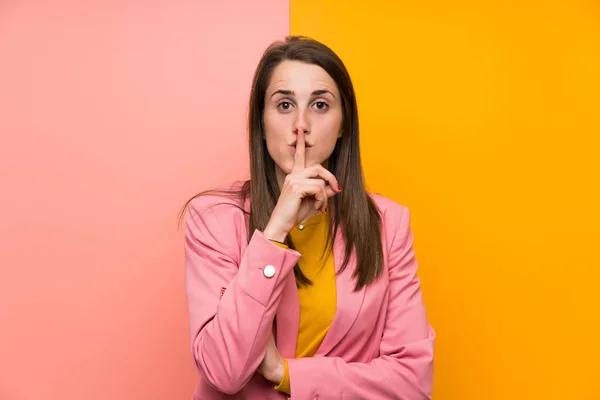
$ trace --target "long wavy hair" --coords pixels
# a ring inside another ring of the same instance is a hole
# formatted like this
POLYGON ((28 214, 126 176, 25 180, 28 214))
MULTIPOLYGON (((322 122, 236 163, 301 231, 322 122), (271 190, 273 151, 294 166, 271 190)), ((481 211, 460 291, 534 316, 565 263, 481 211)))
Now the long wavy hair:
MULTIPOLYGON (((340 93, 343 113, 342 132, 328 161, 327 168, 335 175, 343 190, 328 201, 330 228, 323 252, 331 252, 337 235, 341 233, 345 241, 345 255, 340 271, 346 268, 354 251, 356 266, 353 276, 356 280, 355 287, 356 292, 377 279, 383 271, 383 253, 381 235, 381 220, 377 207, 366 191, 359 149, 359 127, 357 105, 353 85, 349 74, 341 59, 327 46, 315 40, 301 36, 287 36, 285 40, 272 43, 263 54, 254 74, 249 103, 248 125, 249 135, 250 179, 231 189, 212 189, 197 194, 186 202, 179 215, 181 220, 187 207, 194 198, 207 194, 219 194, 235 200, 248 219, 248 241, 255 229, 264 230, 279 198, 280 190, 276 177, 275 164, 268 152, 263 134, 264 130, 263 116, 265 105, 265 95, 274 69, 285 60, 297 61, 317 65, 324 69, 334 80, 340 93), (250 206, 249 210, 244 207, 248 199, 250 206)), ((296 264, 294 272, 298 286, 312 284, 296 264)), ((286 244, 293 249, 294 245, 288 234, 286 244)))

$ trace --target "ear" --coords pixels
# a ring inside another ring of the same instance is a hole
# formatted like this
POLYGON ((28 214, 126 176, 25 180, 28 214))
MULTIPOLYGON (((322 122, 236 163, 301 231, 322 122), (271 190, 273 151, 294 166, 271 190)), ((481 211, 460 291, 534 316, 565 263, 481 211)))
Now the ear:
POLYGON ((343 131, 344 130, 340 130, 340 131, 337 137, 338 139, 342 137, 343 131))

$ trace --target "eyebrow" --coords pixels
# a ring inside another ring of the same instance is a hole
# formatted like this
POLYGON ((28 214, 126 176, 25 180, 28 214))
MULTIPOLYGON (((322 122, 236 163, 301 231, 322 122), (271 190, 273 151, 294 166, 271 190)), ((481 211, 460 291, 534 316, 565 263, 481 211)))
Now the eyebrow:
MULTIPOLYGON (((329 93, 335 99, 335 95, 329 90, 325 89, 318 89, 320 90, 316 90, 311 93, 311 97, 314 97, 329 93)), ((276 94, 280 94, 288 96, 295 96, 295 92, 291 90, 287 90, 281 89, 276 91, 270 96, 272 97, 276 95, 276 94)))

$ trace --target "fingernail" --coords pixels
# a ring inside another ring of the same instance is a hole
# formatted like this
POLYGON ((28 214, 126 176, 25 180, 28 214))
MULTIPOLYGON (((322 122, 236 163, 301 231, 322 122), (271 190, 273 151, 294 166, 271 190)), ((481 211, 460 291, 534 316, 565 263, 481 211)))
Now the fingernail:
POLYGON ((300 134, 299 133, 299 129, 296 129, 295 132, 296 135, 300 134))
POLYGON ((341 187, 342 186, 338 185, 338 190, 341 191, 341 187))

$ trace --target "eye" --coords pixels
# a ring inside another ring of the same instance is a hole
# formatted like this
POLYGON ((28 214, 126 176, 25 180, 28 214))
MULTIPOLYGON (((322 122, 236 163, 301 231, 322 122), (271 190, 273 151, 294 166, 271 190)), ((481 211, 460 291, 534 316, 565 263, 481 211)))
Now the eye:
POLYGON ((320 111, 324 111, 329 107, 328 104, 322 101, 317 101, 319 102, 314 103, 314 106, 320 111))
POLYGON ((278 108, 282 111, 286 111, 290 110, 293 106, 292 103, 291 103, 287 101, 283 101, 278 104, 278 108))

